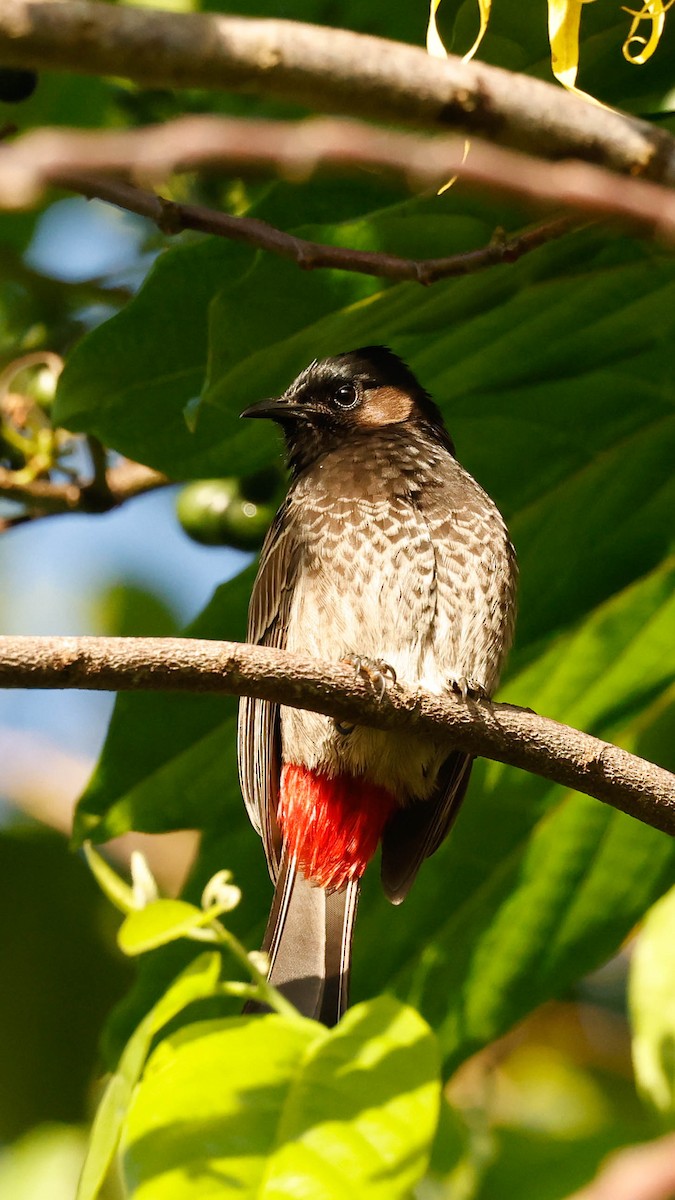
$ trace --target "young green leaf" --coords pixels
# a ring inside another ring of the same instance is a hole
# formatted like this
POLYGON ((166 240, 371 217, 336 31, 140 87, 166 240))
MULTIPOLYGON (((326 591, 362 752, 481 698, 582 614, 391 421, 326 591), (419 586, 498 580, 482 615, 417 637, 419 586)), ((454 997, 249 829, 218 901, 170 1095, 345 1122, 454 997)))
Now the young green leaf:
POLYGON ((118 943, 123 953, 132 956, 147 952, 178 938, 188 936, 193 929, 202 927, 213 919, 214 914, 206 913, 196 906, 180 900, 160 899, 127 915, 118 932, 118 943))

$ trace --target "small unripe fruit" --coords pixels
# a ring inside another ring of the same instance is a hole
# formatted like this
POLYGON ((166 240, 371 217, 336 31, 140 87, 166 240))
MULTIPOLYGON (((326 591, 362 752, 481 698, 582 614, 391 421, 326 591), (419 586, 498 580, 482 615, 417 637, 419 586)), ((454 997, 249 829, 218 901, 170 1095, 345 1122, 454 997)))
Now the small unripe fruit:
POLYGON ((209 545, 229 545, 238 549, 253 550, 259 548, 274 514, 273 508, 268 505, 255 503, 241 494, 239 480, 232 478, 197 481, 187 485, 180 491, 176 503, 177 516, 185 532, 196 541, 209 545))

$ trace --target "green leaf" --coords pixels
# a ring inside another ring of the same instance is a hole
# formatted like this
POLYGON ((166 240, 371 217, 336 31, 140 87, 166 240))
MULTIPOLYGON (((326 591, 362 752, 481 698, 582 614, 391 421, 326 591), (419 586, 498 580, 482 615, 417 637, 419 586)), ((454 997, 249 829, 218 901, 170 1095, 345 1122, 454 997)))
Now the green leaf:
POLYGON ((220 953, 201 954, 174 982, 159 1001, 146 1015, 130 1039, 121 1057, 117 1071, 110 1078, 98 1107, 92 1128, 87 1155, 80 1180, 76 1200, 96 1200, 114 1157, 134 1089, 140 1076, 153 1040, 158 1031, 187 1006, 197 1000, 216 994, 221 964, 220 953))
POLYGON ((193 905, 181 900, 161 899, 130 913, 125 919, 118 932, 118 943, 123 953, 132 956, 140 954, 190 934, 191 930, 201 927, 213 919, 214 913, 207 913, 193 905))
POLYGON ((72 1200, 82 1165, 85 1149, 85 1132, 77 1128, 65 1125, 44 1125, 32 1129, 12 1145, 0 1151, 0 1194, 14 1200, 38 1200, 42 1198, 53 1200, 72 1200))
MULTIPOLYGON (((275 436, 238 421, 238 413, 251 399, 278 392, 313 356, 372 341, 389 343, 407 359, 441 404, 465 464, 499 501, 512 529, 521 564, 521 603, 516 646, 502 695, 563 721, 663 756, 670 746, 663 706, 674 676, 672 621, 673 572, 668 563, 675 503, 675 397, 670 348, 675 329, 675 266, 657 253, 586 230, 497 271, 451 281, 426 290, 400 285, 365 294, 335 273, 298 279, 291 265, 260 258, 250 272, 226 284, 211 304, 208 382, 201 416, 245 471, 277 454, 275 436)), ((571 797, 534 777, 491 765, 475 771, 470 794, 450 840, 423 870, 400 915, 385 904, 371 870, 355 936, 354 996, 360 998, 394 985, 402 998, 420 1000, 424 1013, 440 1030, 448 1068, 609 955, 675 876, 671 842, 591 801, 571 797)), ((105 838, 133 827, 158 831, 187 825, 228 832, 227 857, 244 886, 246 936, 253 936, 269 900, 261 849, 245 818, 235 779, 233 704, 208 697, 127 696, 119 700, 100 766, 79 808, 77 835, 105 838)), ((231 583, 204 618, 208 636, 230 636, 235 622, 242 628, 250 577, 231 583)), ((419 217, 433 206, 425 200, 389 213, 389 234, 409 251, 421 237, 419 217)), ((385 216, 361 223, 364 239, 385 216)), ((440 208, 449 232, 453 227, 446 198, 440 208)))
POLYGON ((634 950, 631 963, 629 995, 633 1034, 633 1057, 636 1076, 640 1089, 656 1108, 669 1117, 671 1124, 675 1113, 675 941, 673 935, 675 924, 675 887, 649 911, 634 950))
POLYGON ((218 474, 223 461, 222 452, 213 454, 208 447, 217 435, 217 426, 207 413, 201 415, 194 432, 190 432, 183 411, 187 402, 202 390, 206 358, 207 308, 221 282, 245 271, 254 259, 250 250, 213 238, 169 249, 159 257, 138 295, 117 315, 84 337, 74 350, 60 378, 53 419, 71 430, 95 434, 107 445, 178 477, 190 477, 192 463, 197 474, 218 474))
POLYGON ((204 1200, 210 1196, 275 1197, 305 1195, 324 1200, 346 1196, 388 1200, 406 1197, 425 1168, 438 1115, 440 1095, 436 1047, 430 1031, 418 1015, 388 998, 352 1009, 331 1033, 312 1021, 289 1021, 277 1016, 198 1023, 164 1040, 153 1055, 134 1099, 124 1137, 124 1169, 133 1200, 204 1200))

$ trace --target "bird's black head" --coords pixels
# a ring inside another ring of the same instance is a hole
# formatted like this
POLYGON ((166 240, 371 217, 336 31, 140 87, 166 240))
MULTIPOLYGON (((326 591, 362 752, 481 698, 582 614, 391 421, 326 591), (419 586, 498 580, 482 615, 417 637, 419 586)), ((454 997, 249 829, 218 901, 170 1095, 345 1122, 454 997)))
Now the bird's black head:
POLYGON ((266 417, 279 423, 285 432, 291 466, 301 469, 327 449, 339 444, 349 432, 368 433, 407 423, 422 427, 437 441, 453 453, 453 447, 439 410, 405 363, 385 346, 368 346, 312 363, 300 374, 281 397, 254 405, 241 414, 245 417, 266 417))

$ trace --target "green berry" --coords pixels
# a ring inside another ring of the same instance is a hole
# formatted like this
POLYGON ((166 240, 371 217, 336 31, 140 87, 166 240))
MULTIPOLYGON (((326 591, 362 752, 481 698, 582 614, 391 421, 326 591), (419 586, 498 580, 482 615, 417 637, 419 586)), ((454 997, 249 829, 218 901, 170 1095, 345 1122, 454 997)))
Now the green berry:
POLYGON ((241 549, 254 550, 260 546, 274 513, 272 506, 255 503, 241 494, 239 480, 231 478, 198 481, 187 485, 180 491, 175 505, 179 521, 187 534, 200 543, 210 545, 228 545, 241 549))

